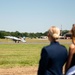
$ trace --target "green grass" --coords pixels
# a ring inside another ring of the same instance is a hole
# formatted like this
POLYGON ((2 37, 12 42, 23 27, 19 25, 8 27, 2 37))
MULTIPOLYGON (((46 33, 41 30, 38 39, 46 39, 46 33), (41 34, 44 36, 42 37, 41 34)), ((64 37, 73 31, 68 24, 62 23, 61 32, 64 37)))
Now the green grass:
MULTIPOLYGON (((49 44, 49 41, 47 44, 47 41, 44 41, 44 45, 43 43, 41 44, 38 43, 34 44, 22 44, 24 43, 17 44, 13 43, 9 44, 10 43, 4 44, 0 44, 0 67, 5 67, 3 68, 8 67, 15 67, 20 66, 18 67, 27 66, 33 66, 38 65, 40 57, 40 53, 43 46, 45 46, 49 44)), ((68 44, 64 44, 68 50, 69 45, 68 44)), ((35 39, 34 42, 36 42, 35 39)), ((31 42, 33 42, 32 40, 31 42)), ((39 40, 38 42, 40 42, 39 40)), ((41 42, 43 42, 42 40, 41 42)))
POLYGON ((1 44, 0 47, 0 67, 8 67, 21 66, 28 66, 37 65, 40 57, 40 52, 42 47, 46 45, 47 44, 1 44))

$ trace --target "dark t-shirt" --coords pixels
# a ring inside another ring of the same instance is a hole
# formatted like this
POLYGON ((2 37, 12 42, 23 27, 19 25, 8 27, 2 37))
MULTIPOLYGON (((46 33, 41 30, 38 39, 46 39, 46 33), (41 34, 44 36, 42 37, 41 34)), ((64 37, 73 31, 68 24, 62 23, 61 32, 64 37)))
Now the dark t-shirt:
POLYGON ((75 64, 75 52, 74 54, 71 62, 71 66, 70 67, 74 66, 75 64))

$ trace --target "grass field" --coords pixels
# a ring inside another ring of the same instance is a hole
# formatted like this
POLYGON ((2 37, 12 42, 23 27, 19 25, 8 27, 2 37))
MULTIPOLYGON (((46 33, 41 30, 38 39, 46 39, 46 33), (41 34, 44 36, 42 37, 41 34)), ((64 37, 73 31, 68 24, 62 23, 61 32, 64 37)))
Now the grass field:
POLYGON ((38 45, 40 44, 1 44, 0 47, 0 67, 8 67, 21 66, 30 66, 38 64, 38 62, 40 54, 41 49, 45 44, 40 45, 42 44, 38 45))
MULTIPOLYGON (((48 40, 40 39, 26 39, 27 43, 20 43, 22 42, 18 43, 15 43, 12 41, 8 39, 0 39, 0 75, 37 75, 38 63, 40 58, 40 54, 42 47, 48 45, 49 43, 49 41, 48 40)), ((67 50, 69 47, 70 42, 71 44, 71 40, 59 40, 60 43, 66 46, 67 50)))
MULTIPOLYGON (((47 40, 36 40, 32 39, 28 41, 27 39, 28 42, 32 42, 35 44, 28 44, 30 43, 26 44, 22 43, 17 44, 19 43, 16 44, 14 43, 0 44, 0 67, 9 67, 24 66, 29 66, 38 65, 39 60, 40 56, 40 54, 42 47, 48 45, 49 44, 47 40), (36 44, 34 43, 37 42, 36 44)), ((65 45, 68 49, 68 44, 64 44, 65 45)))

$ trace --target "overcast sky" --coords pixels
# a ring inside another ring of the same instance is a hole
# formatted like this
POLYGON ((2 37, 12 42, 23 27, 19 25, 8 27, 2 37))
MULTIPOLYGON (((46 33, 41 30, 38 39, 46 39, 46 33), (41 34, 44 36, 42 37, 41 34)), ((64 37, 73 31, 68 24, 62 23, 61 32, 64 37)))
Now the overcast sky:
POLYGON ((75 0, 0 0, 0 30, 11 31, 27 32, 44 32, 48 30, 50 26, 56 26, 60 28, 61 30, 61 25, 63 30, 67 30, 71 29, 73 23, 75 23, 75 0))

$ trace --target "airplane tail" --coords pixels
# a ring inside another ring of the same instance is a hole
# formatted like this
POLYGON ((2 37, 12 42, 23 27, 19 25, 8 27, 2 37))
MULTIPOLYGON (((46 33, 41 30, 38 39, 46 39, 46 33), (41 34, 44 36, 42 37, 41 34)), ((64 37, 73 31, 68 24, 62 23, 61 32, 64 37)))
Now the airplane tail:
POLYGON ((25 42, 27 41, 23 38, 21 38, 22 43, 23 42, 25 42))

